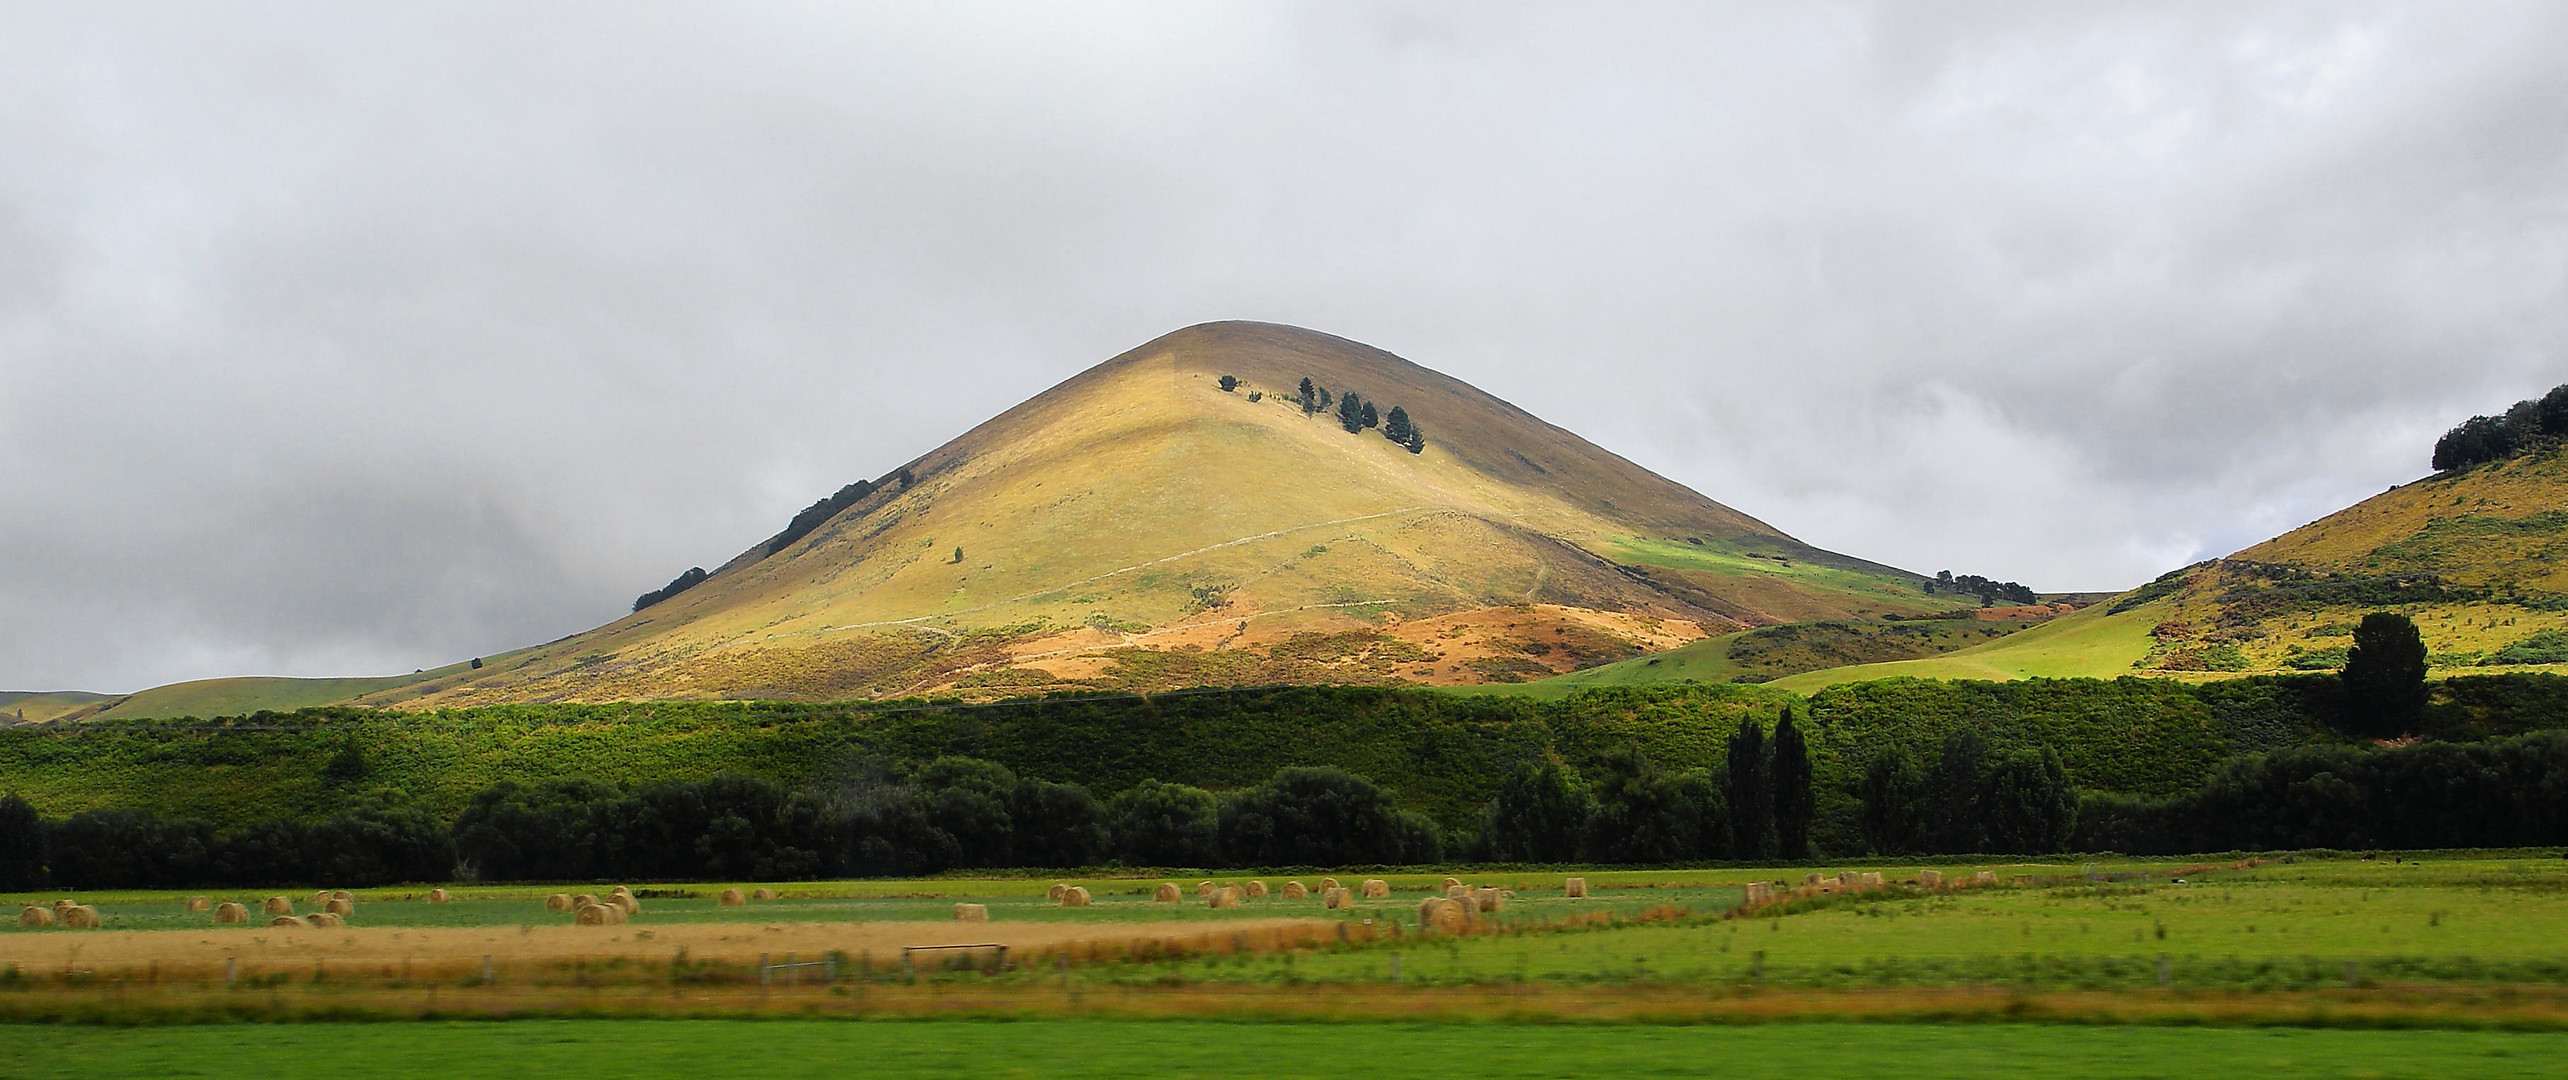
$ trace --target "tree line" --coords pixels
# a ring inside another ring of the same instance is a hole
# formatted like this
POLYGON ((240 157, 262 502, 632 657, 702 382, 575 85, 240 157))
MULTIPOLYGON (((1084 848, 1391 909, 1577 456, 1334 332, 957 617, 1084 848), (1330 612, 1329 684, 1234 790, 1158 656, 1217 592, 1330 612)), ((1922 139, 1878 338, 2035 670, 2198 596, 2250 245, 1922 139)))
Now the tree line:
POLYGON ((2447 431, 2435 445, 2431 466, 2437 472, 2464 469, 2508 457, 2568 438, 2568 385, 2561 385, 2539 398, 2520 401, 2498 416, 2474 416, 2447 431))
POLYGON ((2000 582, 1976 575, 1956 575, 1949 569, 1922 583, 1922 590, 1928 594, 1947 593, 1977 596, 1985 607, 2001 602, 2018 605, 2031 605, 2039 602, 2038 594, 2028 587, 2012 581, 2000 582))
MULTIPOLYGON (((1336 419, 1343 430, 1350 434, 1359 434, 1368 429, 1379 429, 1384 438, 1414 454, 1422 453, 1426 443, 1423 431, 1403 407, 1395 405, 1386 413, 1380 411, 1376 402, 1367 400, 1354 390, 1332 399, 1331 392, 1305 376, 1297 388, 1298 401, 1304 414, 1310 416, 1329 409, 1333 399, 1336 405, 1336 419)), ((1236 385, 1230 376, 1223 376, 1226 391, 1236 385)))

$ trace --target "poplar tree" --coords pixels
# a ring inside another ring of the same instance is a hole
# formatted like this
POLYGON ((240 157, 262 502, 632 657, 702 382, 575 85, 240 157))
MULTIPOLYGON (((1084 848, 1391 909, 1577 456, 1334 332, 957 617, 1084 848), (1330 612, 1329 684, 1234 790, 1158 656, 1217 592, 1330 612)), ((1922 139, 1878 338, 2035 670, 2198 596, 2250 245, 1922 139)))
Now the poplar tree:
POLYGON ((1727 793, 1733 832, 1733 858, 1752 860, 1767 857, 1773 850, 1774 821, 1770 765, 1763 729, 1758 722, 1750 718, 1728 742, 1727 793))
POLYGON ((1778 843, 1778 853, 1782 858, 1798 860, 1809 857, 1808 837, 1814 814, 1811 768, 1804 739, 1794 722, 1791 709, 1786 708, 1779 719, 1773 738, 1770 777, 1773 793, 1773 811, 1778 843))

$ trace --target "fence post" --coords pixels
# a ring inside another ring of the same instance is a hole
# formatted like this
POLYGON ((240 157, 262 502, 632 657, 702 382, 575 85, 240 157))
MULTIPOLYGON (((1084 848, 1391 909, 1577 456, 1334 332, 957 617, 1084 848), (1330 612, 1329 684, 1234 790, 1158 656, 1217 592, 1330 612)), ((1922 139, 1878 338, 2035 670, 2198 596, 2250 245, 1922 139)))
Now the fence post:
POLYGON ((913 950, 909 947, 904 947, 902 951, 902 975, 905 983, 914 982, 914 973, 913 950))
POLYGON ((798 985, 799 975, 799 966, 797 962, 797 955, 793 953, 787 953, 784 960, 784 966, 787 973, 787 985, 792 986, 798 985))
POLYGON ((481 973, 481 981, 484 986, 489 986, 495 984, 495 975, 491 956, 486 955, 482 958, 481 973))
POLYGON ((224 981, 226 986, 230 987, 235 983, 237 975, 237 957, 226 957, 224 969, 224 981))
POLYGON ((838 963, 840 955, 839 950, 830 950, 825 957, 824 980, 826 985, 835 985, 838 971, 838 963))
POLYGON ((771 985, 772 973, 769 954, 761 953, 758 963, 759 984, 763 990, 771 985))
POLYGON ((1009 950, 1005 944, 997 947, 996 960, 996 973, 1003 973, 1008 970, 1007 959, 1009 950))

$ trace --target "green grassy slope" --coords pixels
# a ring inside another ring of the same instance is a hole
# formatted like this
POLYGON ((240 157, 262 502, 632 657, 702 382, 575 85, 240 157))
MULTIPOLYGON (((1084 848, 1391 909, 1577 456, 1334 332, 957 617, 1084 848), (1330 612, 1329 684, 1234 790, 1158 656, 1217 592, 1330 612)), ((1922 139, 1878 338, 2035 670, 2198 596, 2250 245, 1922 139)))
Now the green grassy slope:
POLYGON ((1822 669, 1774 681, 1774 687, 1806 693, 1837 684, 1887 678, 1908 677, 1937 679, 2114 678, 2132 673, 2132 663, 2148 652, 2152 619, 2147 612, 2110 613, 2106 606, 2095 606, 2010 636, 1971 648, 1927 658, 1822 669))
POLYGON ((264 711, 288 711, 343 702, 364 694, 393 690, 464 669, 464 665, 453 665, 436 671, 377 678, 315 678, 239 677, 202 680, 167 685, 100 702, 65 718, 79 720, 235 716, 264 711))
POLYGON ((27 722, 43 722, 86 709, 115 699, 117 695, 77 691, 23 692, 0 692, 0 720, 27 722))
POLYGON ((1888 622, 1832 622, 1789 624, 1709 638, 1673 649, 1509 687, 1456 688, 1462 692, 1515 693, 1551 700, 1587 688, 1691 682, 1771 681, 1805 672, 1953 653, 1971 649, 2042 624, 2023 621, 1953 619, 1888 622))

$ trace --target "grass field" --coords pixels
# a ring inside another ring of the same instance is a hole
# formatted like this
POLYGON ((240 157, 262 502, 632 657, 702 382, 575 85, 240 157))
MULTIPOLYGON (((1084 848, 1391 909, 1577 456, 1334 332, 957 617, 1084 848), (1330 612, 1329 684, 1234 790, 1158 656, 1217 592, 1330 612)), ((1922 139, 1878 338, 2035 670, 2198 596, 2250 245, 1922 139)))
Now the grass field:
POLYGON ((2008 680, 2034 677, 2110 679, 2134 673, 2132 663, 2147 655, 2153 643, 2150 630, 2160 615, 2144 608, 2113 615, 2105 605, 2097 605, 2020 633, 1965 650, 1928 658, 1825 669, 1777 680, 1769 685, 1803 694, 1844 683, 1903 676, 1923 678, 2008 680))
POLYGON ((2278 1077, 2546 1077, 2568 1070, 2568 1034, 2481 1031, 2105 1028, 2005 1024, 1604 1027, 1467 1024, 1259 1024, 1089 1021, 843 1023, 824 1021, 539 1021, 512 1023, 225 1025, 128 1029, 89 1027, 18 1028, 8 1032, 10 1054, 0 1056, 0 1080, 129 1076, 450 1078, 507 1075, 592 1075, 612 1071, 695 1077, 899 1076, 1181 1077, 1274 1075, 1409 1076, 1459 1072, 1476 1077, 1697 1077, 1721 1071, 1804 1065, 1932 1080, 1997 1075, 2156 1078, 2187 1067, 2278 1077))

